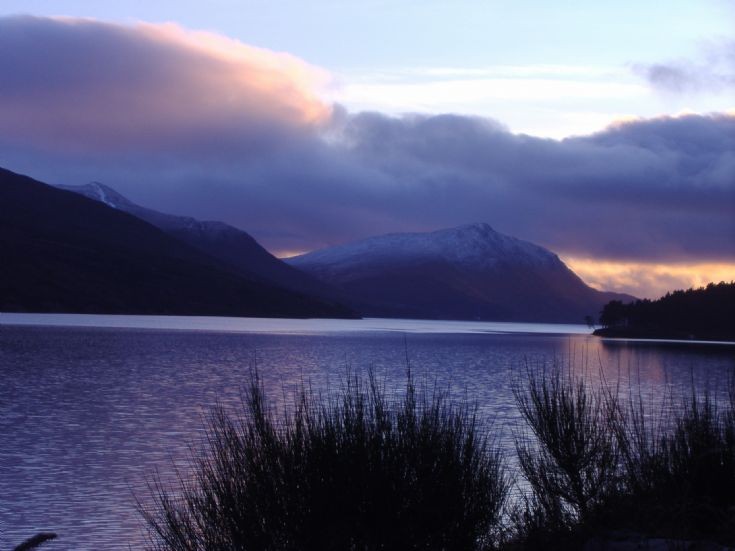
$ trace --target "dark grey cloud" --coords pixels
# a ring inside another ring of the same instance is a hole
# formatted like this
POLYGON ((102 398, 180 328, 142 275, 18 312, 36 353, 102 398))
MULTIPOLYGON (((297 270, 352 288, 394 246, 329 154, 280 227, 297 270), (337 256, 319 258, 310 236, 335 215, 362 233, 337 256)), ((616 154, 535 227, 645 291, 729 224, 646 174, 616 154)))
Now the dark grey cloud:
POLYGON ((656 89, 669 93, 724 92, 731 91, 735 88, 735 41, 721 41, 705 48, 700 59, 696 60, 675 60, 651 64, 637 64, 633 66, 634 71, 643 76, 656 89))
POLYGON ((487 121, 452 116, 391 119, 374 114, 353 116, 346 131, 353 144, 350 149, 362 166, 380 167, 380 174, 390 176, 389 188, 410 189, 406 195, 395 192, 381 208, 388 211, 406 200, 405 210, 423 200, 416 213, 431 213, 420 222, 457 223, 471 219, 484 219, 500 228, 569 253, 620 258, 735 258, 735 118, 725 115, 664 118, 625 123, 591 136, 557 141, 514 135, 487 121))
POLYGON ((308 85, 311 68, 298 60, 227 43, 200 49, 196 38, 179 29, 124 27, 106 24, 20 18, 0 21, 0 74, 20 68, 9 80, 0 79, 0 103, 35 116, 27 123, 0 106, 0 165, 55 184, 79 184, 98 179, 140 203, 164 211, 226 221, 249 231, 273 251, 304 250, 389 231, 427 230, 478 221, 568 255, 637 261, 735 261, 735 117, 725 114, 668 117, 620 123, 596 134, 559 141, 511 133, 497 121, 456 115, 390 117, 377 113, 352 113, 322 105, 308 85), (101 67, 107 58, 114 71, 101 67))

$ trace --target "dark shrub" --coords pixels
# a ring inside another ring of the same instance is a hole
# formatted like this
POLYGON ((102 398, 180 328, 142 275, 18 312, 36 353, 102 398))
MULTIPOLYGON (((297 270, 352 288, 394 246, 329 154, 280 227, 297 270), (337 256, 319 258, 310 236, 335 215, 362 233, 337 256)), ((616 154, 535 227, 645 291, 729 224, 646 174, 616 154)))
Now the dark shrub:
POLYGON ((735 387, 730 388, 730 401, 723 407, 708 392, 698 396, 693 387, 689 399, 668 398, 668 407, 656 412, 647 412, 640 396, 621 407, 616 393, 604 388, 591 388, 556 369, 551 371, 530 371, 525 382, 516 385, 515 392, 520 411, 527 422, 532 436, 517 440, 519 464, 530 491, 512 514, 515 534, 512 547, 524 549, 576 549, 593 540, 624 533, 683 541, 709 540, 735 545, 735 387))
POLYGON ((527 385, 515 385, 514 390, 517 404, 533 436, 518 439, 516 443, 521 470, 532 491, 532 503, 549 522, 562 526, 586 522, 594 509, 617 487, 619 456, 613 430, 617 407, 614 397, 605 390, 589 390, 582 379, 575 379, 556 368, 550 371, 528 371, 527 385))
POLYGON ((627 524, 632 528, 656 535, 682 539, 711 539, 735 545, 735 410, 732 392, 729 405, 719 406, 710 393, 698 396, 693 389, 689 399, 672 400, 667 413, 671 420, 669 428, 658 424, 655 428, 649 427, 641 407, 630 415, 618 437, 621 447, 626 448, 624 456, 625 490, 609 508, 619 524, 627 524))
POLYGON ((234 420, 219 407, 209 420, 208 447, 196 462, 193 482, 182 482, 178 497, 156 483, 154 508, 143 511, 150 529, 152 550, 359 550, 388 549, 467 550, 492 548, 497 541, 501 516, 509 487, 501 456, 478 427, 473 411, 447 403, 445 395, 418 393, 409 377, 406 393, 398 400, 390 401, 371 376, 368 385, 352 378, 337 398, 321 401, 305 391, 291 415, 276 417, 268 407, 261 386, 254 380, 247 395, 245 416, 234 420))

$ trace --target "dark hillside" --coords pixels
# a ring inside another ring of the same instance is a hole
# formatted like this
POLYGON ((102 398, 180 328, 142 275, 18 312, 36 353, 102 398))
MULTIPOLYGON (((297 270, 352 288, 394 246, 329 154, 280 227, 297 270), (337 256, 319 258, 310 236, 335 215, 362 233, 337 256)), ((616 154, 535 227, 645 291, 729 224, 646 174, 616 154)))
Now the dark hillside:
POLYGON ((244 278, 212 258, 177 240, 151 225, 130 215, 74 193, 58 189, 0 168, 0 311, 205 315, 309 317, 342 317, 350 313, 306 296, 244 278))
POLYGON ((134 203, 113 189, 101 183, 94 182, 81 186, 59 186, 63 189, 75 192, 146 221, 173 237, 233 268, 239 274, 247 278, 316 298, 329 303, 338 303, 342 301, 337 290, 315 279, 275 257, 258 243, 255 239, 243 230, 218 221, 202 221, 191 217, 172 215, 150 209, 134 203))

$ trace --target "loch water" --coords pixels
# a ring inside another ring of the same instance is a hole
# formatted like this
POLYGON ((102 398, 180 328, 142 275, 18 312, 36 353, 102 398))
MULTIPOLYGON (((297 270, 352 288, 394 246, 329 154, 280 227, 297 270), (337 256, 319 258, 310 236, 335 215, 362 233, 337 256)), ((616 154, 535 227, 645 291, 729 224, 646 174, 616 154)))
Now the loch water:
POLYGON ((217 402, 236 413, 241 406, 242 391, 256 368, 274 405, 287 407, 294 393, 305 385, 325 395, 338 389, 349 374, 365 375, 370 369, 391 393, 405 389, 407 366, 418 383, 448 390, 452 399, 473 401, 508 455, 513 453, 513 436, 520 423, 511 388, 528 367, 549 366, 555 362, 586 377, 590 384, 612 384, 651 399, 692 388, 723 389, 735 366, 735 344, 722 344, 602 340, 590 335, 586 326, 570 325, 394 320, 275 320, 181 317, 28 315, 0 314, 0 549, 8 549, 40 531, 54 531, 60 536, 43 549, 141 549, 144 542, 144 528, 136 508, 136 498, 145 503, 149 496, 147 485, 155 473, 172 482, 176 466, 185 472, 191 449, 201 443, 205 416, 217 402))

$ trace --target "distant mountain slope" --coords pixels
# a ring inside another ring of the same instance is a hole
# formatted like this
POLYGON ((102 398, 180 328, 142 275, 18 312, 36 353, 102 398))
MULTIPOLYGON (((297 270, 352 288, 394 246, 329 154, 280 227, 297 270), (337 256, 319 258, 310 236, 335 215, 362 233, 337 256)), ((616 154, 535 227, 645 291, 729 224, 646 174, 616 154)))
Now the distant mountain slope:
POLYGON ((598 291, 589 287, 553 253, 539 246, 498 233, 485 223, 425 233, 390 234, 317 251, 287 260, 291 265, 344 290, 351 298, 352 304, 366 315, 429 318, 567 322, 582 323, 586 315, 596 317, 603 305, 611 300, 631 297, 598 291))
POLYGON ((175 314, 309 317, 346 315, 344 310, 298 294, 242 277, 223 264, 133 216, 74 193, 58 189, 0 168, 0 311, 175 314))
POLYGON ((80 186, 58 186, 61 188, 78 193, 114 208, 131 214, 156 226, 172 236, 236 268, 239 272, 267 283, 305 294, 317 297, 324 301, 336 303, 341 299, 337 290, 288 265, 271 254, 246 232, 224 223, 216 221, 201 221, 193 218, 162 213, 136 204, 111 188, 101 183, 95 182, 80 186))

